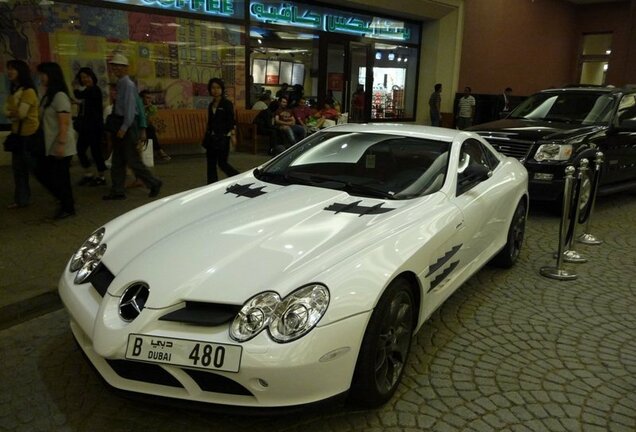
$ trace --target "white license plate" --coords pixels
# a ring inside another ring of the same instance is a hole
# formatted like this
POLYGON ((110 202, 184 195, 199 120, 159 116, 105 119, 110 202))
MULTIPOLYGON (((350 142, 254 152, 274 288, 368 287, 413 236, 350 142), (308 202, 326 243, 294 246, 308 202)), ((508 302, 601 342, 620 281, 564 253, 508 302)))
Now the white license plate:
POLYGON ((148 362, 183 366, 203 369, 233 372, 239 372, 242 351, 242 347, 237 345, 219 344, 193 340, 162 337, 138 334, 129 334, 126 355, 126 359, 148 362))

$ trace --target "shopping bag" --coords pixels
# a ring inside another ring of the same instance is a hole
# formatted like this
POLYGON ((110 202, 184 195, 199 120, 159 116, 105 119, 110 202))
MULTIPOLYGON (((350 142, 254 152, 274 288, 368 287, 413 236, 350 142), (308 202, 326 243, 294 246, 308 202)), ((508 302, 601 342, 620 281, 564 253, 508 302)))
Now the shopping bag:
POLYGON ((142 155, 141 153, 143 163, 148 167, 154 167, 154 161, 153 140, 148 138, 142 146, 142 155))

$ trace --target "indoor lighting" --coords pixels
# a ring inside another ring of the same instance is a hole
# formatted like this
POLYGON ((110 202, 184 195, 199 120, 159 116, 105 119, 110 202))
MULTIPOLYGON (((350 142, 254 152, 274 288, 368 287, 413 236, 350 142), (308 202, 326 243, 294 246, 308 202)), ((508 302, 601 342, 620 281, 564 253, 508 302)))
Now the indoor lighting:
POLYGON ((400 56, 398 56, 397 60, 398 62, 402 62, 402 57, 400 56))
POLYGON ((382 53, 379 51, 377 51, 375 55, 375 59, 377 60, 381 60, 382 58, 382 53))
POLYGON ((611 53, 611 49, 607 49, 609 50, 606 50, 606 55, 610 55, 611 53))
POLYGON ((603 65, 603 70, 606 71, 608 70, 608 64, 606 63, 604 64, 603 65))
POLYGON ((388 59, 389 61, 393 61, 395 58, 395 54, 392 52, 391 51, 388 55, 388 59))
POLYGON ((406 62, 408 62, 408 57, 404 57, 403 61, 406 62))
POLYGON ((258 38, 260 39, 257 39, 258 43, 261 44, 262 44, 262 39, 258 38))

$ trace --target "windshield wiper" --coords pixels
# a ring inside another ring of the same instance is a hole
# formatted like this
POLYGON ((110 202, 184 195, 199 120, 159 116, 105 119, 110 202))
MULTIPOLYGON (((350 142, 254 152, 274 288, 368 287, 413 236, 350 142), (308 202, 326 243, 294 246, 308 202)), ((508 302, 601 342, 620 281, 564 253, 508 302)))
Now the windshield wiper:
POLYGON ((394 194, 373 187, 358 183, 354 183, 325 176, 315 175, 310 175, 308 179, 316 184, 320 184, 325 187, 325 183, 334 183, 339 185, 339 188, 347 192, 361 193, 368 196, 392 199, 394 194))

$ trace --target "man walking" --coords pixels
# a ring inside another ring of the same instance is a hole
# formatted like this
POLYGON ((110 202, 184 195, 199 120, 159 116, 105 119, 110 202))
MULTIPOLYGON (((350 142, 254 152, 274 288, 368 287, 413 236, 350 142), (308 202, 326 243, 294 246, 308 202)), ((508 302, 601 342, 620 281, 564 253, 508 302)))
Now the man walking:
MULTIPOLYGON (((146 120, 143 110, 138 109, 137 99, 138 95, 136 87, 128 75, 128 58, 116 52, 110 62, 113 73, 118 79, 116 98, 112 113, 121 123, 118 129, 109 131, 111 134, 113 151, 111 168, 112 184, 111 192, 103 197, 104 200, 121 200, 126 198, 125 191, 126 165, 132 170, 136 178, 140 179, 149 189, 149 197, 156 197, 159 193, 162 182, 151 174, 147 167, 143 163, 137 145, 140 138, 140 132, 137 119, 146 120)), ((146 121, 141 121, 142 127, 146 121)))
POLYGON ((459 99, 458 106, 457 129, 463 130, 471 126, 473 122, 475 111, 476 102, 474 97, 471 94, 471 88, 467 86, 464 90, 464 95, 459 99))
POLYGON ((434 85, 434 91, 431 95, 429 99, 429 103, 431 123, 432 126, 441 126, 441 96, 442 86, 441 82, 434 85))

